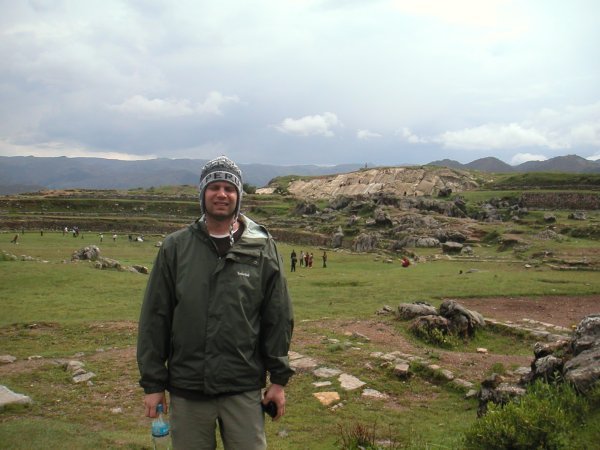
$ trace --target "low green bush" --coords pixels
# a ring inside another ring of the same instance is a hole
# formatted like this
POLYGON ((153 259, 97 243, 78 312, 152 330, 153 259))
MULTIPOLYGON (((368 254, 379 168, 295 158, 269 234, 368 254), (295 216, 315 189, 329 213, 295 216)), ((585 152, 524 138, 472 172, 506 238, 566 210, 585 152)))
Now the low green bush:
POLYGON ((589 402, 584 396, 579 396, 573 387, 566 383, 556 384, 548 384, 538 380, 530 388, 527 394, 520 399, 509 403, 503 406, 495 405, 490 405, 487 414, 476 422, 465 434, 464 447, 468 449, 484 449, 488 450, 499 449, 564 449, 573 448, 571 444, 574 440, 577 427, 581 426, 590 408, 589 402))
POLYGON ((449 349, 457 347, 459 345, 459 341, 457 337, 449 333, 445 333, 437 328, 432 328, 428 329, 422 328, 414 328, 410 331, 412 331, 414 335, 425 342, 430 344, 436 346, 449 349))

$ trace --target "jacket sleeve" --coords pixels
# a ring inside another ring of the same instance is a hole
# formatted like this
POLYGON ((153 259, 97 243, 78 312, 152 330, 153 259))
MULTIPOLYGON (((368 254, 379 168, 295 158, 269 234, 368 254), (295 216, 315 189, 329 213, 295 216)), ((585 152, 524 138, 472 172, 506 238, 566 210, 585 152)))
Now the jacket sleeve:
POLYGON ((174 282, 174 277, 167 260, 165 247, 163 245, 159 251, 146 288, 139 320, 137 350, 137 361, 141 377, 139 382, 146 394, 164 391, 168 384, 168 372, 166 365, 169 356, 172 316, 175 293, 174 282))
POLYGON ((271 253, 275 270, 269 280, 261 313, 261 351, 266 369, 269 373, 271 382, 285 386, 294 372, 290 367, 288 356, 294 324, 292 303, 289 294, 287 284, 282 266, 281 259, 272 240, 271 253))

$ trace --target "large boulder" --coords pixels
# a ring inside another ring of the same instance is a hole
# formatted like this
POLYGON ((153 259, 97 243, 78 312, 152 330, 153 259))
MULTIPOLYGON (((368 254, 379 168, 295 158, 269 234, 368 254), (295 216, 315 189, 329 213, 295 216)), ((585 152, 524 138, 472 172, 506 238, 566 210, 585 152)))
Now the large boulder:
POLYGON ((355 239, 352 245, 352 250, 358 252, 366 252, 371 251, 376 248, 378 241, 378 237, 376 234, 368 233, 362 233, 355 239))
POLYGON ((418 336, 427 336, 432 335, 433 331, 435 330, 439 331, 442 335, 446 335, 450 334, 450 323, 448 319, 438 315, 428 315, 426 316, 422 316, 415 318, 410 327, 411 331, 418 336))
POLYGON ((446 300, 440 305, 439 314, 450 321, 450 328, 453 333, 464 338, 473 336, 477 328, 485 327, 485 318, 478 312, 469 310, 453 300, 446 300))
POLYGON ((586 392, 600 380, 600 314, 588 316, 581 321, 575 330, 571 346, 572 351, 574 356, 565 363, 563 374, 565 379, 575 385, 579 391, 586 392))
POLYGON ((100 256, 100 249, 94 245, 90 245, 77 250, 72 254, 71 259, 73 261, 81 260, 85 260, 96 261, 100 256))
POLYGON ((339 226, 337 231, 333 234, 331 244, 332 248, 341 248, 342 246, 344 235, 342 228, 339 226))
POLYGON ((311 203, 303 202, 296 204, 295 211, 296 215, 312 215, 316 213, 317 212, 317 208, 315 204, 311 203))
POLYGON ((416 317, 432 315, 438 315, 436 308, 426 303, 420 302, 415 303, 403 303, 398 306, 396 313, 396 315, 399 319, 408 320, 412 319, 416 317))
POLYGON ((392 221, 389 215, 386 211, 381 208, 379 208, 374 211, 373 218, 374 219, 377 226, 390 226, 392 225, 392 221))
POLYGON ((453 254, 460 253, 463 247, 463 244, 456 242, 451 241, 447 241, 442 244, 442 248, 443 252, 448 254, 452 253, 453 254))

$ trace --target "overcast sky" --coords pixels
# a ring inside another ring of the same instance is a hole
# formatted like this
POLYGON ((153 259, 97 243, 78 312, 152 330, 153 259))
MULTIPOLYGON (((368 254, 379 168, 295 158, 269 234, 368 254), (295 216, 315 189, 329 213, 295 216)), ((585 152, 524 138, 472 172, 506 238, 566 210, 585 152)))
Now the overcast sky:
POLYGON ((417 164, 447 158, 466 163, 481 157, 495 156, 510 164, 571 154, 591 159, 600 159, 600 0, 216 0, 0 0, 0 156, 92 156, 123 159, 172 158, 210 158, 224 153, 240 163, 309 164, 371 163, 381 165, 417 164))

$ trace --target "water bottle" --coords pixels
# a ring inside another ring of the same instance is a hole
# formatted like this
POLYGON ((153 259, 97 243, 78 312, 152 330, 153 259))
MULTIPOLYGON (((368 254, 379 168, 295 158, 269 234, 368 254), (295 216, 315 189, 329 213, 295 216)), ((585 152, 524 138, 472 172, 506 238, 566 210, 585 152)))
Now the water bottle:
POLYGON ((167 419, 164 414, 163 404, 161 403, 157 405, 156 410, 158 417, 152 421, 151 426, 151 430, 154 448, 154 450, 163 449, 171 449, 170 429, 170 425, 167 419))

